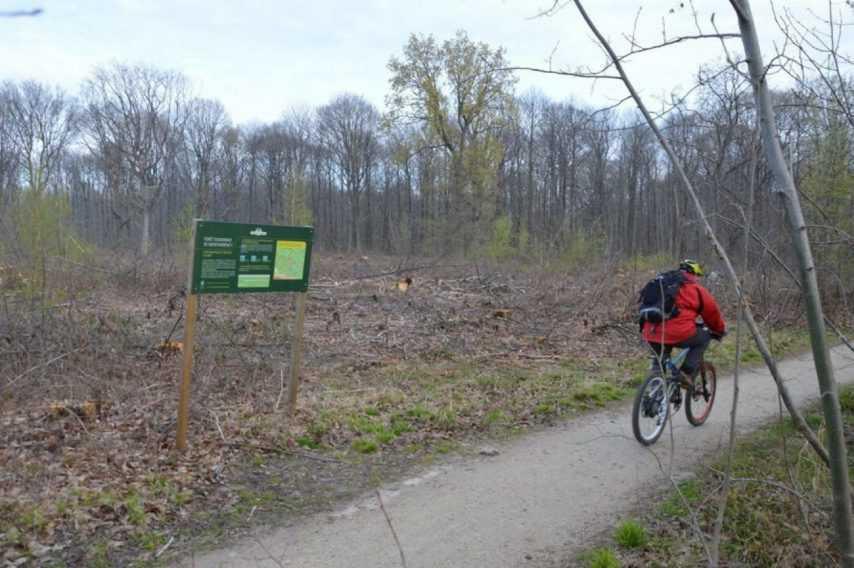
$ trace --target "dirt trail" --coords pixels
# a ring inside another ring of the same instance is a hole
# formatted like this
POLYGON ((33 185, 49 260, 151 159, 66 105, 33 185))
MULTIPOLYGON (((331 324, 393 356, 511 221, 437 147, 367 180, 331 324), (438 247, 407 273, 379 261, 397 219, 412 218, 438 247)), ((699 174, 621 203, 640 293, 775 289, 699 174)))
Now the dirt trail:
MULTIPOLYGON (((645 487, 667 485, 658 463, 670 464, 669 440, 667 432, 653 449, 659 459, 632 439, 629 402, 616 408, 513 441, 496 456, 438 466, 419 477, 384 486, 381 495, 404 549, 408 567, 506 567, 554 565, 555 560, 586 544, 591 537, 612 526, 626 512, 644 503, 645 487)), ((388 525, 374 497, 368 496, 335 513, 320 515, 194 559, 183 564, 201 567, 286 566, 293 567, 400 568, 401 560, 388 525)), ((676 450, 672 470, 675 477, 690 475, 701 455, 724 445, 732 394, 731 377, 722 377, 715 408, 705 427, 691 428, 681 411, 674 421, 676 450)), ((743 374, 739 423, 743 432, 777 415, 778 402, 770 375, 763 369, 743 374)), ((811 357, 806 355, 780 365, 795 400, 801 404, 816 397, 817 389, 811 357)), ((838 347, 832 355, 840 383, 854 383, 854 353, 838 347)))

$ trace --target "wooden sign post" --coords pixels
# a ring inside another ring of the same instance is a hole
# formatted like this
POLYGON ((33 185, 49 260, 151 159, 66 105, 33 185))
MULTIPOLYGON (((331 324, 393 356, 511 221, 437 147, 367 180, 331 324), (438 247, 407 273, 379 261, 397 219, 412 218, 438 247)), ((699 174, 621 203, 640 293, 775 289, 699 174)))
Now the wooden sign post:
POLYGON ((298 294, 296 304, 296 321, 292 331, 291 375, 288 387, 288 415, 291 419, 295 414, 300 377, 299 376, 302 358, 303 329, 304 325, 306 300, 307 293, 303 292, 298 294))
POLYGON ((176 448, 182 452, 187 446, 193 360, 194 329, 197 317, 198 294, 233 293, 297 292, 297 318, 291 334, 292 347, 291 376, 289 384, 289 416, 293 416, 296 407, 301 360, 305 309, 309 278, 313 231, 312 227, 289 227, 215 222, 196 219, 193 225, 192 250, 188 280, 181 380, 179 395, 176 448))

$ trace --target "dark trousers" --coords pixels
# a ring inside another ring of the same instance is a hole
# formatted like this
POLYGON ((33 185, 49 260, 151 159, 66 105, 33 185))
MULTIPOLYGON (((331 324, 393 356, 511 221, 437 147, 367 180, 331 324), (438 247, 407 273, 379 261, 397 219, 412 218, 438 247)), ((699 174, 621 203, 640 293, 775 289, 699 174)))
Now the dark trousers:
POLYGON ((669 356, 672 347, 689 348, 690 350, 683 365, 681 370, 686 374, 693 375, 699 368, 700 361, 711 340, 711 336, 707 330, 698 327, 695 335, 687 340, 674 345, 665 345, 658 343, 649 342, 649 344, 659 358, 661 357, 663 353, 669 356))

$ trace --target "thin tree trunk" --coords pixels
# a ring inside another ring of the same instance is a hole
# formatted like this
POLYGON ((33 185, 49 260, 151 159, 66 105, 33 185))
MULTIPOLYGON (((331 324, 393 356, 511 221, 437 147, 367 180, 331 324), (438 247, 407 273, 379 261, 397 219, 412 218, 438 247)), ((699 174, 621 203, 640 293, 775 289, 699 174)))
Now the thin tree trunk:
POLYGON ((826 332, 816 272, 805 222, 797 191, 778 139, 773 106, 766 82, 766 76, 757 34, 748 0, 730 0, 737 15, 759 115, 766 158, 777 183, 777 192, 783 200, 801 273, 813 354, 826 424, 834 498, 833 513, 837 542, 844 566, 854 567, 854 533, 852 529, 852 511, 846 451, 837 385, 826 339, 826 332))
POLYGON ((143 207, 142 218, 141 250, 142 256, 147 256, 150 251, 150 225, 151 209, 150 205, 146 203, 143 207))
MULTIPOLYGON (((733 459, 737 434, 737 412, 739 396, 739 385, 741 354, 741 336, 744 305, 744 298, 740 297, 738 302, 737 319, 735 365, 733 380, 733 396, 730 419, 730 427, 725 476, 721 492, 720 501, 712 538, 711 549, 711 565, 715 567, 719 566, 721 537, 730 488, 732 473, 733 459)), ((753 155, 751 161, 747 210, 744 214, 745 225, 744 230, 744 244, 742 264, 742 277, 746 276, 749 265, 749 247, 752 228, 756 167, 758 159, 757 152, 758 143, 755 139, 752 148, 753 155)))

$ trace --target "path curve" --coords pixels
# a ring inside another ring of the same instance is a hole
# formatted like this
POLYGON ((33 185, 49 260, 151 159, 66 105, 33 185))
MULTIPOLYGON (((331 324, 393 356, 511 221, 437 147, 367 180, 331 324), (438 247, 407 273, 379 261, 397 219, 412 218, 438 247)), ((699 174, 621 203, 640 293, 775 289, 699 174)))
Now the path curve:
MULTIPOLYGON (((517 439, 499 449, 499 455, 454 463, 425 472, 422 476, 388 485, 382 489, 383 501, 401 541, 409 568, 545 566, 574 550, 585 547, 591 538, 612 527, 621 515, 640 506, 638 489, 654 484, 664 487, 667 483, 654 456, 633 439, 630 422, 630 402, 614 408, 517 439)), ((194 559, 193 567, 400 568, 401 560, 388 525, 375 497, 367 496, 333 514, 321 514, 194 559)), ((673 422, 677 450, 673 463, 674 477, 690 475, 702 453, 725 445, 732 392, 730 377, 719 377, 718 397, 711 416, 703 427, 691 428, 681 411, 673 422)), ((778 402, 773 382, 765 368, 742 373, 739 427, 742 433, 778 415, 778 402)), ((779 366, 795 401, 800 405, 817 397, 817 384, 810 354, 784 362, 779 366)), ((839 383, 854 383, 854 353, 841 346, 832 353, 839 383)), ((653 448, 659 460, 670 463, 668 433, 653 448)))

